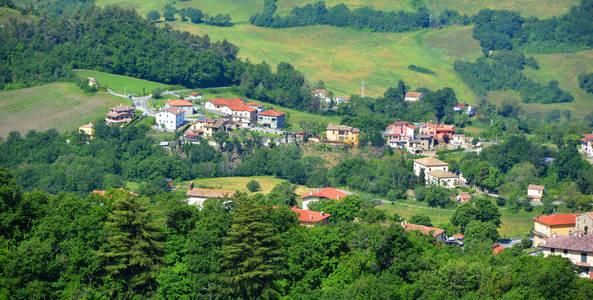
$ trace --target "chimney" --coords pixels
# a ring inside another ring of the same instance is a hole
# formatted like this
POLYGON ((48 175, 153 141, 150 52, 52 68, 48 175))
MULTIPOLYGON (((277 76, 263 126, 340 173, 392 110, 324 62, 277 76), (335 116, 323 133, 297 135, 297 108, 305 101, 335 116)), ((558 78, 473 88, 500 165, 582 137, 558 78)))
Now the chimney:
POLYGON ((195 183, 191 182, 189 188, 190 190, 194 188, 194 184, 195 183))
POLYGON ((313 219, 313 215, 311 215, 309 217, 311 221, 313 219))
POLYGON ((321 212, 321 216, 325 216, 325 213, 323 212, 321 212))

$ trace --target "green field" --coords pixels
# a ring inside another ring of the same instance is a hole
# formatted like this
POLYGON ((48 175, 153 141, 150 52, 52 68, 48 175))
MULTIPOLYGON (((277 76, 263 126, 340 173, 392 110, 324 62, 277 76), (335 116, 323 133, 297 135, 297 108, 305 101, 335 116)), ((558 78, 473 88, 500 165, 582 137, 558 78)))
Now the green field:
POLYGON ((47 85, 11 91, 0 92, 0 136, 6 137, 10 131, 15 130, 24 133, 32 129, 39 131, 44 131, 51 128, 55 128, 59 131, 75 130, 78 126, 102 117, 107 112, 109 107, 125 102, 125 99, 115 97, 103 92, 92 95, 85 95, 79 87, 73 83, 53 83, 47 85))
POLYGON ((11 9, 4 7, 0 7, 0 25, 8 24, 11 19, 15 19, 18 21, 28 21, 33 16, 23 16, 19 11, 11 9))
MULTIPOLYGON (((190 182, 194 182, 195 187, 199 187, 202 186, 208 188, 234 190, 252 194, 247 190, 246 185, 249 181, 254 180, 258 181, 262 189, 258 193, 268 194, 276 185, 286 181, 286 180, 281 179, 270 176, 254 176, 252 177, 232 177, 210 178, 197 179, 195 180, 184 182, 177 187, 180 189, 185 189, 189 187, 190 182)), ((297 186, 295 193, 299 196, 304 194, 310 190, 310 189, 303 186, 297 186)))
MULTIPOLYGON (((404 218, 408 218, 415 214, 422 213, 427 215, 431 218, 433 225, 443 224, 449 221, 455 210, 454 208, 445 209, 428 207, 425 203, 412 200, 409 200, 402 203, 398 202, 394 204, 381 205, 379 208, 384 210, 389 215, 397 213, 404 218)), ((520 238, 529 235, 531 230, 533 227, 533 221, 531 218, 536 216, 538 213, 534 211, 530 212, 521 211, 514 213, 505 208, 500 209, 502 216, 502 223, 499 232, 501 237, 510 238, 520 238)))
POLYGON ((145 95, 150 94, 153 89, 159 88, 171 90, 182 89, 183 87, 169 85, 151 81, 133 78, 127 76, 117 75, 91 70, 75 70, 75 72, 80 78, 95 77, 100 87, 106 87, 118 93, 125 93, 135 95, 145 95))

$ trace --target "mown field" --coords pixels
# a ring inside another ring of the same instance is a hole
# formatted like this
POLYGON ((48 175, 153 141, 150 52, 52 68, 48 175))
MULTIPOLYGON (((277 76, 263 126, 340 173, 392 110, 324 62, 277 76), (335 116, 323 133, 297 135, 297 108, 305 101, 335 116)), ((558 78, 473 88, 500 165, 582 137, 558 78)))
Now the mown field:
MULTIPOLYGON (((267 194, 277 185, 287 180, 285 180, 269 176, 254 176, 252 177, 232 177, 208 178, 198 179, 181 183, 178 187, 178 189, 187 189, 192 181, 195 187, 199 187, 221 189, 234 190, 250 194, 246 186, 249 181, 254 180, 259 182, 261 190, 257 192, 267 194)), ((312 189, 310 189, 304 186, 297 185, 297 188, 295 192, 299 197, 312 189)))
MULTIPOLYGON (((398 202, 394 204, 387 204, 379 206, 379 208, 384 210, 389 216, 397 213, 404 218, 408 218, 416 214, 421 213, 429 216, 435 226, 446 223, 455 212, 454 208, 445 209, 428 207, 425 203, 411 200, 409 200, 402 203, 398 202)), ((529 212, 521 211, 514 213, 505 208, 499 208, 502 215, 502 222, 499 231, 501 237, 508 238, 521 238, 529 235, 533 227, 533 221, 531 218, 536 216, 538 212, 529 212)))
POLYGON ((42 131, 52 128, 62 131, 76 130, 79 126, 102 117, 108 112, 108 108, 124 102, 125 99, 115 97, 103 92, 92 95, 86 95, 75 83, 53 83, 46 85, 11 91, 0 92, 0 136, 5 137, 14 130, 24 133, 32 129, 42 131))
POLYGON ((152 90, 158 88, 172 90, 184 88, 179 86, 174 86, 156 82, 134 78, 132 77, 112 74, 91 70, 75 70, 75 72, 80 78, 95 77, 100 87, 106 87, 116 92, 124 94, 125 93, 133 95, 145 95, 151 93, 152 90))

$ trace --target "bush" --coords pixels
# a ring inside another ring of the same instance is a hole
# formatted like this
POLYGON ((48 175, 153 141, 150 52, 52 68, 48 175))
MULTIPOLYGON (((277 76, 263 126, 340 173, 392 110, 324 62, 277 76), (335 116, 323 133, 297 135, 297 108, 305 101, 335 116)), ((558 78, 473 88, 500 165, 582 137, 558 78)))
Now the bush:
POLYGON ((160 19, 161 16, 159 12, 155 10, 151 10, 153 11, 148 12, 147 17, 148 20, 155 21, 159 19, 160 19))
POLYGON ((246 186, 247 186, 247 188, 250 192, 254 192, 262 190, 261 189, 261 187, 258 181, 254 180, 252 180, 248 182, 246 186))
POLYGON ((422 213, 417 213, 419 214, 414 215, 409 218, 409 223, 419 225, 429 226, 433 226, 430 217, 422 213))
POLYGON ((523 239, 522 239, 520 243, 520 247, 523 249, 527 249, 532 247, 533 243, 534 242, 530 239, 527 238, 523 239))
POLYGON ((421 73, 432 75, 435 73, 432 70, 425 68, 414 65, 410 65, 409 64, 408 69, 414 71, 421 73))

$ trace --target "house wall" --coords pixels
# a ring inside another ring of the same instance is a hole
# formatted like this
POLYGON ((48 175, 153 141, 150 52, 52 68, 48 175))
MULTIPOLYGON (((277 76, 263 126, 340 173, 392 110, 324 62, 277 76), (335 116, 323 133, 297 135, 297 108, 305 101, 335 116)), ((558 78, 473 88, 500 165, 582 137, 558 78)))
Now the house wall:
POLYGON ((425 180, 428 180, 428 175, 427 173, 432 171, 439 170, 448 171, 448 166, 437 166, 427 167, 419 163, 415 162, 414 163, 414 173, 416 176, 420 176, 421 170, 424 169, 425 173, 425 180))
POLYGON ((527 193, 528 197, 533 197, 542 198, 543 196, 543 191, 534 190, 530 189, 529 188, 527 193))
POLYGON ((445 188, 454 188, 458 186, 459 184, 459 179, 457 178, 438 178, 428 175, 427 184, 431 184, 438 185, 445 188))
POLYGON ((277 117, 267 116, 257 116, 257 123, 275 129, 284 127, 285 117, 285 115, 281 115, 277 117))
POLYGON ((536 221, 534 224, 534 247, 538 247, 542 243, 545 238, 549 237, 554 234, 560 235, 564 235, 566 236, 576 231, 574 225, 567 225, 549 226, 545 224, 536 221))
POLYGON ((585 232, 585 227, 587 227, 587 234, 593 234, 593 220, 590 216, 586 214, 583 214, 576 217, 576 222, 575 227, 576 231, 583 233, 585 232))
POLYGON ((341 143, 346 144, 358 146, 358 133, 354 133, 351 131, 328 130, 326 130, 326 131, 326 139, 331 142, 341 143))
POLYGON ((310 203, 317 201, 319 201, 319 197, 307 197, 302 199, 301 208, 306 210, 310 209, 309 208, 310 203))
MULTIPOLYGON (((545 258, 551 255, 555 255, 563 257, 568 259, 574 264, 581 263, 581 256, 582 252, 569 250, 564 251, 563 249, 554 249, 554 253, 552 253, 550 248, 543 248, 543 254, 545 258)), ((593 253, 587 253, 587 259, 586 263, 590 266, 580 267, 581 271, 579 275, 582 277, 590 278, 593 271, 592 264, 593 266, 593 253)))
POLYGON ((203 197, 189 196, 189 197, 187 200, 189 205, 195 205, 199 207, 202 207, 203 204, 207 198, 203 197))
POLYGON ((184 114, 178 114, 176 115, 172 113, 165 111, 161 111, 156 114, 156 122, 160 127, 162 123, 166 129, 169 130, 175 130, 184 123, 184 114))

